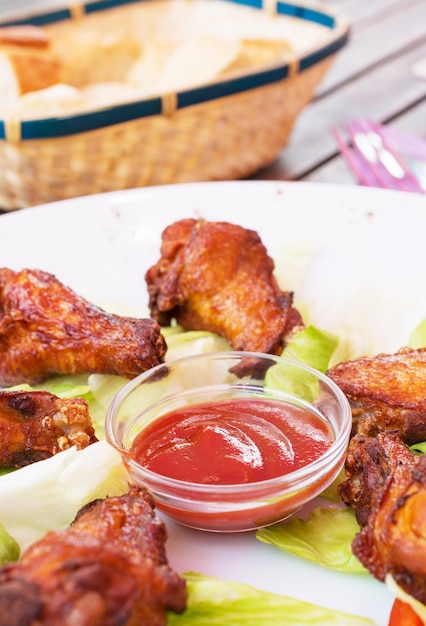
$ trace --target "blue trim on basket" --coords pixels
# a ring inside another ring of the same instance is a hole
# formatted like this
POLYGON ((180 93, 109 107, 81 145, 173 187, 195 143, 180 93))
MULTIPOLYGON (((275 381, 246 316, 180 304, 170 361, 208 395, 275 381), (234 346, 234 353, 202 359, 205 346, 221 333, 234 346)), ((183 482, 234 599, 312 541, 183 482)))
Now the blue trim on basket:
MULTIPOLYGON (((137 119, 162 114, 162 103, 161 98, 152 98, 105 109, 97 110, 92 112, 74 115, 69 117, 49 118, 21 122, 21 140, 42 139, 69 136, 75 134, 91 131, 137 119)), ((0 121, 0 138, 5 138, 4 131, 4 122, 0 121)))
MULTIPOLYGON (((113 106, 107 108, 66 117, 21 121, 21 140, 43 139, 69 136, 139 119, 161 114, 163 106, 161 97, 155 97, 113 106)), ((288 78, 290 71, 289 65, 284 64, 271 69, 252 72, 244 76, 218 81, 214 83, 182 91, 177 93, 177 109, 181 109, 264 86, 288 78)), ((332 29, 337 25, 333 16, 311 8, 277 1, 277 12, 281 15, 287 15, 314 22, 332 29)), ((345 45, 350 34, 347 28, 341 36, 320 48, 300 58, 298 70, 303 71, 332 55, 345 45)), ((73 18, 70 9, 60 9, 22 19, 0 23, 4 26, 11 25, 31 24, 41 26, 73 18)), ((152 0, 96 0, 85 4, 84 8, 87 14, 137 2, 152 2, 152 0)), ((261 9, 265 0, 226 0, 226 1, 261 9)), ((4 121, 0 119, 0 139, 6 139, 6 130, 4 121)))
POLYGON ((223 80, 217 83, 184 91, 177 94, 178 98, 178 109, 223 97, 232 95, 273 83, 288 77, 289 73, 289 69, 288 65, 284 65, 277 68, 249 75, 227 80, 223 80))
POLYGON ((44 26, 66 20, 71 19, 72 15, 70 9, 66 8, 44 13, 23 18, 14 19, 3 22, 0 23, 0 26, 11 26, 26 25, 28 24, 36 26, 44 26))
POLYGON ((86 3, 84 6, 85 13, 90 14, 105 10, 138 2, 149 1, 151 0, 95 0, 92 2, 86 3))
MULTIPOLYGON (((278 14, 292 16, 308 21, 314 22, 330 28, 335 27, 335 19, 330 15, 321 11, 298 5, 277 1, 276 9, 278 14)), ((65 20, 72 19, 73 15, 72 11, 68 8, 63 8, 37 14, 23 18, 9 20, 5 22, 0 22, 2 26, 29 24, 41 26, 46 25, 65 20)), ((153 0, 95 0, 82 5, 83 10, 87 14, 93 14, 105 10, 139 2, 147 2, 153 0)), ((258 9, 263 8, 263 0, 226 0, 226 1, 247 6, 258 9)))
POLYGON ((247 6, 254 8, 261 9, 263 6, 263 0, 226 0, 226 1, 247 6))
POLYGON ((282 2, 277 2, 277 14, 284 15, 293 16, 306 21, 311 21, 329 28, 334 28, 336 23, 335 19, 333 16, 311 8, 282 2))

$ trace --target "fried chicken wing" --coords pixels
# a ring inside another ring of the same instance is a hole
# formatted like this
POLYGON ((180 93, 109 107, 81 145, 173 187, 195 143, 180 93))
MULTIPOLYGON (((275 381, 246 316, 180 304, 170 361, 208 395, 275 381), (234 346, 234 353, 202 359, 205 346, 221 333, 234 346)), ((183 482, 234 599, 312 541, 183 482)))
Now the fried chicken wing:
POLYGON ((293 294, 279 289, 273 273, 274 265, 257 233, 226 222, 209 222, 205 220, 185 219, 168 226, 162 234, 161 259, 146 272, 151 316, 163 326, 168 325, 174 319, 186 330, 208 330, 225 336, 235 350, 255 351, 279 354, 284 347, 286 338, 295 328, 304 325, 299 312, 292 306, 293 294))
POLYGON ((383 582, 389 573, 404 590, 426 605, 426 456, 415 456, 402 441, 397 433, 386 431, 374 437, 356 435, 351 439, 345 468, 347 480, 338 487, 343 501, 353 507, 361 527, 352 544, 353 552, 374 577, 383 582))
POLYGON ((328 370, 327 374, 340 387, 347 397, 351 405, 353 417, 353 432, 373 436, 385 430, 398 430, 402 439, 409 445, 426 440, 426 349, 416 349, 404 348, 394 354, 381 354, 371 357, 365 357, 339 364, 328 370))
POLYGON ((19 468, 37 461, 51 457, 57 453, 74 445, 79 449, 86 447, 97 440, 88 409, 87 401, 79 398, 69 399, 62 399, 51 393, 43 391, 12 391, 0 390, 0 468, 14 467, 19 468))
POLYGON ((3 267, 0 271, 0 386, 9 386, 25 382, 31 384, 40 383, 52 375, 90 373, 115 374, 129 379, 164 360, 166 345, 159 326, 155 321, 148 319, 138 319, 110 314, 88 302, 62 283, 52 274, 34 269, 27 269, 17 272, 3 267))
POLYGON ((0 626, 17 626, 164 626, 167 622, 166 609, 183 612, 186 606, 187 594, 184 579, 174 572, 168 563, 165 548, 166 532, 165 525, 155 514, 153 501, 148 491, 133 487, 127 495, 96 501, 83 508, 70 528, 59 532, 51 532, 27 549, 18 563, 6 566, 0 571, 0 626))

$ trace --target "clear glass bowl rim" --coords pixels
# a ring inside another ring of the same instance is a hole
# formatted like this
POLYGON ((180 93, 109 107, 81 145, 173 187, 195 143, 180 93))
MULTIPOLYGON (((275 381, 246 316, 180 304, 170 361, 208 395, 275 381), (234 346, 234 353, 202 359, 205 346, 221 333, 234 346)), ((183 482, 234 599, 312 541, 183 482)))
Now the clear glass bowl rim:
POLYGON ((179 490, 181 498, 186 492, 192 501, 197 494, 204 495, 208 499, 217 494, 221 496, 235 496, 239 494, 253 497, 257 493, 282 493, 288 490, 295 491, 310 485, 338 464, 346 450, 352 426, 352 415, 349 401, 335 382, 321 372, 298 361, 272 354, 240 351, 220 351, 187 356, 159 364, 142 373, 124 385, 114 397, 108 409, 105 421, 105 433, 107 441, 124 456, 132 472, 152 489, 159 489, 165 494, 176 495, 175 492, 179 490), (274 361, 276 363, 288 363, 301 370, 313 374, 333 393, 342 414, 341 426, 331 446, 316 460, 292 472, 262 481, 238 484, 205 484, 171 478, 144 468, 132 459, 117 438, 114 426, 114 417, 122 402, 138 387, 146 380, 165 368, 178 367, 181 362, 190 363, 206 360, 206 358, 223 360, 249 358, 274 361))

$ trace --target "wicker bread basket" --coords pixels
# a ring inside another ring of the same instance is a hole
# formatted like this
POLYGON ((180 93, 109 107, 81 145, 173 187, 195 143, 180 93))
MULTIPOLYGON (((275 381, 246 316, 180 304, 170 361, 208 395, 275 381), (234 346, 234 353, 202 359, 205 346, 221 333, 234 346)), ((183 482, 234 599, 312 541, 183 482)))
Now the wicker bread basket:
MULTIPOLYGON (((172 183, 237 179, 248 176, 274 160, 287 141, 297 115, 310 100, 338 51, 347 41, 348 25, 344 18, 333 15, 322 5, 299 5, 267 2, 267 11, 276 11, 276 19, 294 19, 317 23, 326 29, 327 37, 289 61, 272 63, 181 91, 114 105, 79 114, 57 117, 22 120, 11 114, 0 121, 0 209, 11 210, 66 198, 122 189, 172 183)), ((135 0, 102 0, 70 9, 57 10, 8 21, 8 25, 15 24, 45 25, 63 21, 84 20, 86 14, 109 10, 117 5, 138 4, 135 0)), ((266 9, 256 0, 234 0, 258 11, 266 9)), ((138 0, 140 4, 162 0, 138 0)))

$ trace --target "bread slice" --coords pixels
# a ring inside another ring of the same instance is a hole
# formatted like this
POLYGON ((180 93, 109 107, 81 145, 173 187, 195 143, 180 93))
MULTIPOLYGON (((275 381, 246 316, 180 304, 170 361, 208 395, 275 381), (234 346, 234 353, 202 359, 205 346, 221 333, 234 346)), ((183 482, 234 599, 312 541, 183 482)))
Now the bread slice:
POLYGON ((41 29, 34 27, 0 28, 0 113, 4 114, 10 109, 21 95, 33 91, 45 88, 59 82, 61 70, 61 62, 51 49, 49 41, 41 29))

